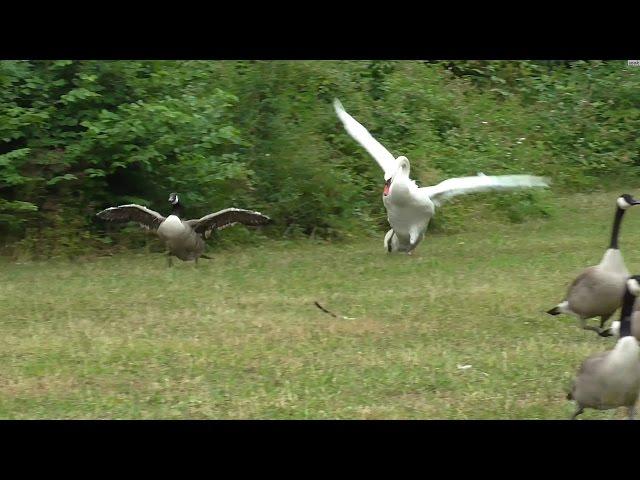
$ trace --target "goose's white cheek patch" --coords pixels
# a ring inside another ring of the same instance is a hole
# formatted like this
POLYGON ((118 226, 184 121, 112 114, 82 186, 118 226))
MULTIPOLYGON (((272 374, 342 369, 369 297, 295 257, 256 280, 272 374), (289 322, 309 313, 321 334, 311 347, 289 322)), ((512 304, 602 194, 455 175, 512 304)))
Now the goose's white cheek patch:
POLYGON ((573 313, 569 307, 569 302, 565 300, 566 301, 564 301, 557 305, 557 307, 561 313, 568 314, 573 314, 573 313))
POLYGON ((613 321, 610 329, 613 336, 618 337, 619 337, 620 333, 620 321, 613 321))
POLYGON ((632 278, 627 281, 627 287, 630 292, 637 297, 640 292, 640 285, 637 280, 636 280, 632 278))
POLYGON ((623 197, 619 197, 617 200, 617 204, 621 209, 625 209, 625 210, 631 207, 631 206, 623 197))

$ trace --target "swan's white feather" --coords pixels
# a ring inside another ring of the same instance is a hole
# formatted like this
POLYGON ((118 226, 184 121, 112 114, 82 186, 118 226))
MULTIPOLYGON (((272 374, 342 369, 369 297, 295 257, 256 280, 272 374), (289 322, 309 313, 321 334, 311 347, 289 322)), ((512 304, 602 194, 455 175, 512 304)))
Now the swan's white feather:
POLYGON ((359 143, 376 161, 385 173, 385 180, 392 176, 397 168, 397 163, 395 157, 367 131, 367 129, 358 122, 349 114, 345 111, 340 101, 335 98, 334 105, 336 113, 342 122, 344 127, 351 137, 359 143))
POLYGON ((420 188, 409 178, 410 170, 409 160, 402 156, 396 158, 371 135, 364 127, 345 111, 339 100, 334 99, 334 108, 349 135, 367 150, 385 172, 385 180, 391 179, 389 191, 382 197, 394 236, 389 231, 385 237, 385 249, 391 243, 392 251, 405 251, 409 253, 422 239, 437 206, 456 195, 492 190, 505 190, 536 187, 547 187, 548 183, 544 178, 528 175, 487 176, 483 172, 474 177, 465 177, 448 179, 434 186, 420 188))
POLYGON ((424 187, 419 190, 428 195, 435 204, 439 206, 446 201, 458 195, 494 190, 506 190, 537 187, 548 187, 547 180, 542 177, 527 175, 518 175, 488 176, 480 173, 477 177, 461 177, 448 179, 434 186, 424 187))

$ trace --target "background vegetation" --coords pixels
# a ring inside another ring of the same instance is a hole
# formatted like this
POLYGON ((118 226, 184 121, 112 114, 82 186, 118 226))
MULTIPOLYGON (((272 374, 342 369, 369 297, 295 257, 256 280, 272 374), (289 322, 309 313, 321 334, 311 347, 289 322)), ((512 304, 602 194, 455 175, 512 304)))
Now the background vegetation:
MULTIPOLYGON (((423 184, 437 182, 451 175, 492 174, 524 172, 551 176, 555 191, 595 189, 614 177, 636 175, 640 161, 640 71, 621 62, 465 61, 447 62, 363 61, 0 61, 0 243, 7 255, 37 257, 89 253, 99 247, 145 245, 146 237, 137 227, 119 228, 97 223, 94 213, 107 206, 137 201, 164 213, 168 192, 180 191, 192 217, 232 205, 265 211, 276 223, 262 234, 277 237, 311 236, 327 239, 345 238, 356 231, 379 231, 387 225, 380 197, 381 179, 379 169, 365 151, 347 135, 334 114, 330 101, 335 97, 395 154, 406 154, 412 162, 412 175, 423 184)), ((488 195, 457 203, 436 218, 434 228, 455 229, 479 203, 512 221, 553 212, 549 194, 528 193, 515 196, 488 195)), ((227 239, 259 242, 261 237, 237 227, 224 232, 227 239)))

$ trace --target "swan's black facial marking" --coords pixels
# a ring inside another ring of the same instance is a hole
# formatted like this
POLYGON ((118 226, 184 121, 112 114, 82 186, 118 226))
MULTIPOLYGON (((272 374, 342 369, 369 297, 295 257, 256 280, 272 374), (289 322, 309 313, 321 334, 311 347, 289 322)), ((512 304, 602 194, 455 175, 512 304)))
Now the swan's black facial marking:
POLYGON ((385 182, 383 190, 383 195, 386 196, 389 194, 390 187, 392 179, 390 178, 385 182))

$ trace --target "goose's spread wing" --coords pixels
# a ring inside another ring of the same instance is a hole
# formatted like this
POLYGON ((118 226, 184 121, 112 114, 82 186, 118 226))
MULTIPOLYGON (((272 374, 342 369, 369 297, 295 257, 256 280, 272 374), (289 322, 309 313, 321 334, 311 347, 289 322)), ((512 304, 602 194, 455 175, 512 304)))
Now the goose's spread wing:
POLYGON ((142 227, 153 230, 156 230, 165 219, 166 218, 158 213, 143 206, 132 204, 131 204, 108 208, 96 214, 98 217, 105 220, 125 222, 130 221, 138 222, 142 227))
POLYGON ((199 219, 190 220, 186 222, 198 233, 205 233, 214 229, 222 229, 240 223, 250 226, 254 226, 265 225, 271 221, 269 217, 257 212, 243 209, 233 208, 229 208, 207 215, 199 219))
POLYGON ((434 203, 438 205, 458 195, 493 190, 507 190, 538 187, 548 187, 547 179, 541 177, 526 175, 487 176, 480 173, 477 177, 464 177, 448 179, 434 186, 420 188, 420 191, 426 193, 434 203))
POLYGON ((349 135, 367 150, 385 172, 385 177, 394 173, 396 166, 396 160, 393 155, 370 134, 364 127, 345 111, 340 101, 336 99, 334 101, 334 108, 349 135))
POLYGON ((586 375, 594 374, 592 373, 597 372, 600 366, 607 357, 611 351, 606 351, 591 355, 583 361, 578 370, 577 375, 588 374, 586 375))
MULTIPOLYGON (((572 383, 570 391, 566 398, 570 400, 575 400, 576 390, 580 387, 580 397, 591 397, 598 396, 598 384, 595 377, 600 370, 610 351, 606 351, 591 355, 582 362, 572 383)), ((592 401, 596 401, 596 398, 591 398, 592 401)))

